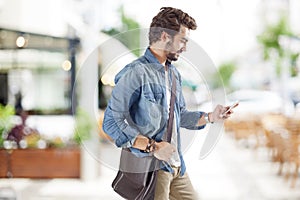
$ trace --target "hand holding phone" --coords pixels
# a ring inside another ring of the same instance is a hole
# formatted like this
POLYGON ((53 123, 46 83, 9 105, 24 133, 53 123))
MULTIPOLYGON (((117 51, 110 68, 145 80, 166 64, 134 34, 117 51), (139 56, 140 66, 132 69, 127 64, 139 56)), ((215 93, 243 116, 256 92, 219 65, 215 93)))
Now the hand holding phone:
POLYGON ((233 109, 239 105, 239 101, 237 101, 229 107, 225 112, 221 114, 222 117, 227 114, 233 109))

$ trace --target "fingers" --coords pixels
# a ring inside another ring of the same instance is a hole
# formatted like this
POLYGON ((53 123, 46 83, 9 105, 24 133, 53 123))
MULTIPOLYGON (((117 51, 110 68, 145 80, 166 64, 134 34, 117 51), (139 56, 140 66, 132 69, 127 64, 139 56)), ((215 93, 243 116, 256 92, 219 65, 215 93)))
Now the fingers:
POLYGON ((176 150, 175 146, 172 145, 166 142, 165 142, 164 146, 159 149, 158 150, 154 152, 154 155, 157 159, 165 161, 169 161, 169 160, 176 151, 176 150))
POLYGON ((230 106, 226 106, 224 107, 223 108, 223 112, 226 112, 229 108, 230 110, 230 106))
POLYGON ((171 144, 167 146, 160 150, 162 151, 169 157, 173 156, 172 155, 176 150, 176 148, 172 145, 171 144))
POLYGON ((219 120, 224 120, 230 117, 233 112, 233 111, 228 109, 230 109, 230 106, 225 106, 219 105, 216 107, 216 111, 217 111, 220 113, 218 114, 219 120))

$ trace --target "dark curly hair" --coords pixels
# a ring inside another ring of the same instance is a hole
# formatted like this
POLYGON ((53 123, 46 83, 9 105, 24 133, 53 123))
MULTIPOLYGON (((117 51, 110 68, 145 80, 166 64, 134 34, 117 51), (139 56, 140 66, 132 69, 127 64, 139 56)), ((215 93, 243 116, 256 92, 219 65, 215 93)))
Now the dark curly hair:
POLYGON ((163 31, 164 31, 173 36, 177 33, 179 32, 181 24, 189 29, 194 30, 198 27, 194 19, 186 13, 179 9, 174 8, 170 7, 162 7, 159 12, 152 20, 152 22, 150 26, 149 37, 149 41, 150 45, 155 42, 159 40, 163 31))

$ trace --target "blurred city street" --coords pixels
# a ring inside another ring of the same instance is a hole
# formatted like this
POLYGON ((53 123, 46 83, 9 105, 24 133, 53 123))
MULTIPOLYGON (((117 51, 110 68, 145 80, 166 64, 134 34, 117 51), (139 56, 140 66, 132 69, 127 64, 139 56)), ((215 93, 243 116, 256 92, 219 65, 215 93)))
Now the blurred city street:
MULTIPOLYGON (((155 15, 164 7, 175 7, 189 14, 197 22, 180 42, 184 45, 177 53, 181 57, 172 63, 180 74, 178 81, 185 100, 185 106, 180 94, 179 114, 185 115, 185 107, 189 110, 207 112, 206 118, 220 104, 227 106, 239 101, 231 117, 222 124, 214 123, 201 116, 197 125, 206 119, 207 128, 198 131, 181 129, 180 138, 187 171, 200 199, 207 200, 300 200, 300 11, 300 0, 250 0, 246 1, 226 0, 199 1, 195 0, 155 0, 149 1, 127 0, 0 0, 0 200, 122 200, 113 190, 111 184, 117 172, 121 150, 113 144, 112 139, 132 138, 132 142, 137 133, 154 138, 158 132, 140 130, 140 126, 150 126, 148 122, 129 124, 127 116, 139 104, 132 100, 135 95, 161 111, 156 115, 156 108, 144 111, 135 119, 142 119, 150 113, 156 121, 162 114, 162 106, 156 104, 167 96, 165 84, 158 86, 163 90, 153 93, 150 100, 141 92, 146 88, 158 85, 155 81, 148 85, 134 77, 125 81, 137 80, 140 85, 132 87, 124 81, 120 85, 124 86, 121 93, 131 95, 128 110, 120 110, 108 107, 110 99, 117 99, 121 104, 128 102, 121 98, 110 98, 116 85, 116 74, 131 62, 144 55, 145 50, 151 49, 150 28, 155 15), (111 109, 116 113, 127 117, 110 120, 110 128, 116 128, 120 135, 115 134, 115 129, 110 133, 105 125, 104 111, 111 109), (125 125, 117 127, 118 121, 125 125)), ((161 52, 173 54, 167 43, 161 52)), ((183 118, 176 125, 193 121, 183 118)), ((165 67, 167 56, 163 56, 164 61, 157 60, 165 67)), ((152 125, 163 134, 161 125, 152 125)), ((171 47, 177 42, 171 34, 171 47)), ((163 125, 167 116, 157 121, 163 125)), ((147 143, 149 148, 153 147, 154 143, 147 143)), ((156 73, 150 78, 157 79, 156 73)), ((179 20, 186 20, 186 15, 179 20)), ((158 43, 163 39, 157 38, 158 43)))

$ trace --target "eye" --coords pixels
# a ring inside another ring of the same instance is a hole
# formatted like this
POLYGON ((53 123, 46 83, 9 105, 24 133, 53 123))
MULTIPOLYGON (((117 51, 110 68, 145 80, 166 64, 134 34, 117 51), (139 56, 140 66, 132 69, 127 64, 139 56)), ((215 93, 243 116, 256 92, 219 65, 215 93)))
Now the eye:
POLYGON ((185 39, 181 39, 180 42, 184 44, 186 44, 188 41, 185 39))

